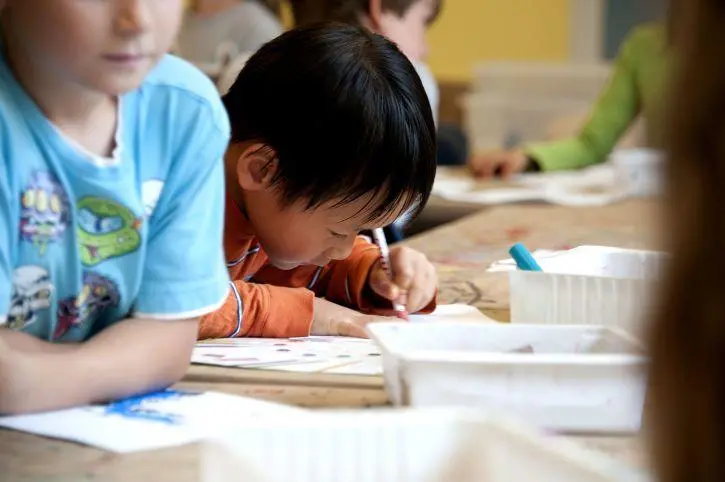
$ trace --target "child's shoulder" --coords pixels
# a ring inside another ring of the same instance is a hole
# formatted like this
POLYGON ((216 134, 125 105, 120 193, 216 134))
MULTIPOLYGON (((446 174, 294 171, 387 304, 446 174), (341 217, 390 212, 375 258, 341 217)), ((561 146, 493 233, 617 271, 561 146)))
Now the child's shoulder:
POLYGON ((187 61, 168 53, 149 74, 140 87, 140 91, 148 91, 148 99, 155 99, 168 105, 171 98, 174 102, 209 112, 217 123, 223 128, 227 122, 225 113, 218 89, 207 76, 187 61))

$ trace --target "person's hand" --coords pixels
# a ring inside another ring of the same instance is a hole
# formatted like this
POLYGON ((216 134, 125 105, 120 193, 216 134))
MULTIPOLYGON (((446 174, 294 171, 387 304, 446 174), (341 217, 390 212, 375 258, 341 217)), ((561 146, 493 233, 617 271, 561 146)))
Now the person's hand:
POLYGON ((514 150, 502 151, 498 150, 474 155, 469 161, 469 166, 474 176, 482 178, 491 178, 495 176, 499 176, 505 179, 514 174, 524 171, 527 167, 529 161, 527 156, 522 150, 514 150))
POLYGON ((314 312, 310 335, 323 336, 347 336, 363 338, 368 337, 364 327, 369 323, 379 321, 394 321, 396 320, 380 316, 366 315, 345 307, 336 304, 321 298, 315 298, 313 308, 314 312))
POLYGON ((390 249, 390 261, 394 278, 392 281, 383 268, 380 260, 374 264, 369 276, 368 283, 373 292, 386 299, 392 301, 400 300, 405 306, 409 313, 414 313, 419 311, 429 304, 434 297, 437 289, 437 276, 435 268, 421 252, 405 247, 396 246, 390 249))

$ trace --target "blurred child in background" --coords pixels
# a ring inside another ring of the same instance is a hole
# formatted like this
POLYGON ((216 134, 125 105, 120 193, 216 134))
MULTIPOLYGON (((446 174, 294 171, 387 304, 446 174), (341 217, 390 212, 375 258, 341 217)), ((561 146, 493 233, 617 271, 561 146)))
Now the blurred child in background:
POLYGON ((425 62, 430 51, 426 37, 428 28, 437 20, 442 7, 442 0, 290 0, 296 25, 303 25, 323 21, 338 21, 361 26, 386 37, 395 43, 411 61, 415 67, 425 88, 436 121, 438 139, 437 164, 442 165, 464 164, 467 157, 467 140, 460 127, 438 122, 439 96, 439 88, 436 80, 425 62))
POLYGON ((176 53, 194 64, 214 79, 221 75, 227 64, 241 55, 251 55, 265 43, 281 34, 283 29, 279 19, 280 7, 280 0, 195 0, 185 13, 181 30, 176 41, 176 53))
POLYGON ((636 28, 624 42, 614 63, 611 76, 593 109, 590 117, 575 137, 558 141, 535 144, 518 149, 480 153, 474 153, 469 163, 474 175, 485 178, 499 175, 504 177, 524 171, 575 169, 605 162, 619 140, 640 113, 646 120, 646 140, 648 147, 661 148, 664 140, 663 114, 664 92, 668 71, 668 53, 670 33, 664 24, 648 24, 636 28))

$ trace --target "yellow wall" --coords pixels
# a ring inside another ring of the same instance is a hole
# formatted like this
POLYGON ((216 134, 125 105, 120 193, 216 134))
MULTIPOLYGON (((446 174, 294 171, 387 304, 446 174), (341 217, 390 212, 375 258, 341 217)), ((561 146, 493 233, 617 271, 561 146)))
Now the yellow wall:
MULTIPOLYGON (((494 60, 565 60, 568 56, 569 28, 569 0, 444 0, 442 13, 429 31, 430 53, 429 63, 435 75, 441 80, 464 81, 471 79, 473 66, 477 61, 494 60)), ((292 21, 288 5, 283 4, 283 23, 289 27, 292 21)), ((193 0, 185 0, 188 6, 193 0)))
POLYGON ((442 80, 462 81, 471 79, 474 62, 485 60, 564 60, 568 57, 569 26, 569 0, 444 0, 442 13, 429 32, 430 52, 429 63, 436 76, 442 80))

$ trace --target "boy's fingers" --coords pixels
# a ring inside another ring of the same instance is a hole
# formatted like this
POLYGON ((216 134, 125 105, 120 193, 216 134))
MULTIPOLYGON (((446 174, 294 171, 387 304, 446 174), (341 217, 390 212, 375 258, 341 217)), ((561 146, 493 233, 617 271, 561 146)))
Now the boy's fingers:
POLYGON ((408 296, 407 308, 410 313, 416 313, 422 309, 433 299, 435 292, 435 288, 421 287, 416 287, 411 290, 408 296))
POLYGON ((390 279, 386 272, 381 267, 373 270, 370 276, 370 286, 373 291, 380 296, 389 300, 393 300, 399 296, 399 288, 390 279))
POLYGON ((360 315, 350 319, 340 321, 336 329, 339 336, 347 336, 363 338, 369 338, 365 326, 370 323, 373 323, 377 321, 384 321, 385 317, 366 315, 360 315))
POLYGON ((394 283, 399 289, 404 291, 410 288, 414 279, 415 266, 417 262, 417 257, 421 255, 406 247, 400 247, 395 250, 395 256, 391 258, 392 267, 394 275, 394 283))
POLYGON ((394 282, 396 287, 400 290, 405 291, 409 289, 413 283, 414 278, 412 274, 409 270, 409 268, 398 269, 395 273, 395 277, 394 282))
POLYGON ((337 328, 337 336, 345 336, 363 338, 368 338, 368 335, 364 327, 352 321, 346 321, 339 321, 337 328))
POLYGON ((514 166, 510 163, 505 163, 501 165, 499 173, 500 177, 504 180, 509 180, 510 178, 514 173, 514 166))
POLYGON ((437 285, 437 275, 434 267, 431 265, 426 268, 422 268, 421 272, 416 281, 407 294, 408 298, 406 306, 409 312, 414 313, 425 307, 434 297, 437 285))
POLYGON ((474 159, 473 168, 474 175, 477 177, 486 178, 492 178, 499 163, 498 155, 493 153, 488 154, 481 154, 474 159))
POLYGON ((425 294, 424 290, 419 287, 415 287, 410 290, 407 299, 407 308, 410 313, 414 313, 418 311, 424 307, 424 300, 425 294))

